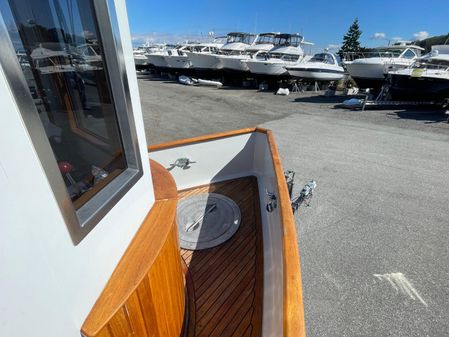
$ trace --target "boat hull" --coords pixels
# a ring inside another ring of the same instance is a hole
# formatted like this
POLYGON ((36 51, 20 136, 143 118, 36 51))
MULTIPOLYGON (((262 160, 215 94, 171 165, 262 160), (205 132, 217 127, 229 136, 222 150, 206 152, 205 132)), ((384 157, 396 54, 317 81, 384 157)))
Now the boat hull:
POLYGON ((285 68, 286 64, 285 62, 260 61, 258 60, 252 60, 250 61, 245 61, 249 71, 257 77, 262 78, 266 77, 267 78, 286 78, 290 76, 285 68))
POLYGON ((424 76, 420 77, 416 77, 405 74, 390 74, 391 82, 390 93, 393 100, 408 100, 415 101, 419 100, 426 101, 437 101, 449 98, 449 79, 430 77, 424 76))
POLYGON ((243 62, 241 62, 241 60, 250 59, 248 58, 243 55, 236 57, 227 56, 223 55, 218 57, 219 58, 221 63, 224 70, 228 70, 240 72, 248 72, 249 70, 248 66, 243 62))
POLYGON ((333 81, 342 79, 344 76, 344 71, 342 70, 331 69, 321 68, 287 68, 289 74, 293 77, 307 79, 318 81, 333 81))
POLYGON ((167 63, 165 59, 165 55, 161 55, 152 54, 148 55, 147 54, 148 62, 148 63, 152 65, 157 68, 166 68, 168 67, 167 63))
POLYGON ((221 69, 221 67, 219 59, 218 59, 216 54, 197 53, 191 52, 186 52, 187 55, 190 61, 193 68, 199 70, 216 70, 221 69))
POLYGON ((385 77, 388 71, 395 71, 406 67, 411 63, 406 63, 392 62, 391 60, 379 59, 372 58, 370 59, 363 59, 345 63, 345 67, 350 75, 354 80, 359 88, 369 88, 380 89, 385 83, 385 77))
POLYGON ((168 68, 179 69, 187 69, 191 67, 192 65, 188 57, 186 56, 165 56, 165 58, 164 58, 168 68))
POLYGON ((373 78, 355 77, 351 76, 351 77, 356 83, 359 88, 368 88, 376 90, 381 90, 382 86, 386 84, 386 80, 385 78, 377 79, 373 78))
POLYGON ((136 66, 144 66, 148 65, 148 60, 146 56, 135 56, 134 58, 134 62, 136 66))

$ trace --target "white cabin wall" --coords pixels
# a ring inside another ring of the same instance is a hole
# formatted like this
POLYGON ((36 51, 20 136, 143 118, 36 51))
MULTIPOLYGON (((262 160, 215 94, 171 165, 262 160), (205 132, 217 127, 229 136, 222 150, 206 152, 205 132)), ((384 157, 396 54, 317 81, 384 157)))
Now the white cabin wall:
POLYGON ((0 336, 17 337, 31 336, 36 337, 79 337, 81 325, 101 292, 122 255, 154 202, 154 198, 146 148, 146 143, 132 53, 131 43, 124 1, 116 0, 116 9, 125 57, 134 115, 144 171, 143 176, 117 204, 78 245, 74 246, 53 194, 6 80, 3 69, 0 65, 0 104, 3 110, 0 137, 0 297, 0 336))
POLYGON ((230 137, 175 147, 149 153, 150 158, 155 160, 167 168, 179 158, 188 158, 193 162, 188 170, 176 167, 169 171, 175 180, 178 190, 207 184, 214 182, 226 180, 253 174, 254 142, 254 134, 243 134, 230 137))

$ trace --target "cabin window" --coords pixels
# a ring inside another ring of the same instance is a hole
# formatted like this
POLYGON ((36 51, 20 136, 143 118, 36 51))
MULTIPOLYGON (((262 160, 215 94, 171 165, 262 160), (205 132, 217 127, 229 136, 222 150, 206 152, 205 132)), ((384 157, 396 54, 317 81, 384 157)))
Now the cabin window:
POLYGON ((309 61, 310 63, 314 62, 330 64, 335 64, 335 62, 333 58, 330 54, 322 53, 320 54, 315 54, 309 61))
POLYGON ((256 43, 259 44, 273 44, 274 36, 275 35, 260 35, 258 38, 256 43))
POLYGON ((135 132, 129 101, 129 90, 123 81, 120 69, 124 69, 118 50, 115 46, 118 33, 114 30, 112 10, 106 0, 95 1, 91 0, 0 0, 3 28, 8 32, 12 58, 4 56, 1 60, 10 84, 13 77, 21 77, 21 87, 17 83, 13 89, 18 104, 25 122, 29 121, 26 116, 33 115, 40 124, 39 128, 27 124, 30 133, 42 132, 48 140, 47 147, 36 148, 39 157, 45 150, 51 151, 59 176, 48 176, 53 189, 63 187, 68 203, 58 199, 75 242, 79 241, 141 176, 141 166, 137 148, 135 132), (27 97, 30 104, 26 105, 27 97))
POLYGON ((402 57, 408 59, 412 59, 416 57, 417 55, 411 50, 410 49, 406 50, 403 54, 402 57))

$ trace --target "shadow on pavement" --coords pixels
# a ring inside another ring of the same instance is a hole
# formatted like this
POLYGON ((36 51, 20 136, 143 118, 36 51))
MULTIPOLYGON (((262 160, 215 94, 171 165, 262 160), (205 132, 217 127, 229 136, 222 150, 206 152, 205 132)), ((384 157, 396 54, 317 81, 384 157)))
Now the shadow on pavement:
POLYGON ((443 110, 439 109, 426 109, 416 110, 416 108, 413 110, 404 110, 395 112, 391 112, 386 115, 390 117, 397 119, 406 119, 419 121, 424 122, 424 124, 440 123, 448 121, 448 117, 443 110))
MULTIPOLYGON (((347 97, 349 96, 332 96, 316 95, 312 95, 314 96, 309 96, 299 97, 295 98, 294 102, 303 103, 314 103, 335 104, 344 103, 342 102, 350 98, 347 97)), ((300 95, 307 95, 307 93, 303 93, 300 95)))

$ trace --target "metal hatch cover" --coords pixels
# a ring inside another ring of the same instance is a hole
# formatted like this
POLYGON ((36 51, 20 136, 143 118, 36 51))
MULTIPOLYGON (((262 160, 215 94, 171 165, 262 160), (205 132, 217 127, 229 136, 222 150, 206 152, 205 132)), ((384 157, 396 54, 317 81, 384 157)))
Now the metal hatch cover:
POLYGON ((177 208, 177 222, 181 248, 191 250, 200 250, 215 247, 225 242, 235 234, 239 227, 241 220, 241 213, 237 204, 231 199, 223 195, 214 193, 204 193, 189 197, 180 201, 177 208))

